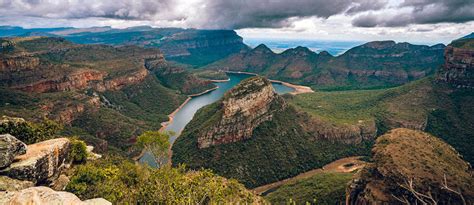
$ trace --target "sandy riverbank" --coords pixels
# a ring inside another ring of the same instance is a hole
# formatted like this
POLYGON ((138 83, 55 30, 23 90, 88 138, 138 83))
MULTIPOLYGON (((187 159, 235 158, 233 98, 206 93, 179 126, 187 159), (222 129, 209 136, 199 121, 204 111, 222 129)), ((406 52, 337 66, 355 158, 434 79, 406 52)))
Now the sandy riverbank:
POLYGON ((346 173, 363 168, 366 164, 366 162, 360 160, 360 157, 356 156, 357 157, 349 157, 340 159, 332 162, 326 165, 322 168, 314 169, 307 172, 302 173, 294 177, 286 179, 265 185, 252 189, 253 192, 259 195, 268 191, 279 187, 285 184, 296 181, 302 179, 308 178, 316 174, 326 172, 333 172, 346 173), (347 166, 351 164, 353 166, 347 166))
POLYGON ((282 81, 276 80, 269 80, 274 83, 279 83, 283 85, 294 89, 294 91, 290 92, 290 94, 295 95, 305 93, 310 93, 314 92, 310 87, 306 86, 296 85, 282 81))
POLYGON ((209 81, 217 83, 223 82, 227 82, 230 81, 230 78, 223 80, 209 80, 209 81))
MULTIPOLYGON (((283 85, 294 89, 294 91, 290 92, 290 94, 295 95, 305 93, 310 93, 314 92, 310 87, 306 86, 299 85, 295 85, 290 83, 278 80, 274 80, 270 79, 269 80, 274 83, 278 83, 283 85)), ((227 73, 241 74, 245 74, 258 76, 260 74, 250 72, 236 71, 223 71, 227 73)))

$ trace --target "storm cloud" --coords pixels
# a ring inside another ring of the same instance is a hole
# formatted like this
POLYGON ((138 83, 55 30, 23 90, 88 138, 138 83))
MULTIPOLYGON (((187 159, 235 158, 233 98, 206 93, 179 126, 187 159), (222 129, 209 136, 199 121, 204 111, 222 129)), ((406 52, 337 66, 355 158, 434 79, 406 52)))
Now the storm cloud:
POLYGON ((392 13, 382 12, 368 12, 370 13, 360 15, 352 20, 352 25, 360 27, 394 27, 405 26, 411 24, 425 24, 448 23, 462 23, 474 20, 474 1, 470 0, 406 0, 398 6, 396 11, 392 13))
POLYGON ((306 17, 318 17, 325 18, 346 12, 351 14, 363 11, 379 9, 385 5, 387 0, 333 0, 329 1, 323 0, 201 0, 182 1, 176 0, 59 0, 0 0, 0 16, 26 16, 50 18, 76 19, 98 17, 102 18, 159 21, 183 21, 191 27, 236 29, 243 28, 276 28, 289 26, 293 20, 306 17))
POLYGON ((474 20, 474 0, 468 0, 333 0, 329 1, 325 0, 0 0, 0 19, 9 19, 25 17, 34 17, 52 20, 86 19, 103 18, 113 20, 130 20, 158 26, 176 26, 215 29, 271 28, 281 28, 294 26, 294 22, 307 18, 314 18, 326 19, 333 16, 342 15, 350 18, 349 23, 356 27, 395 27, 413 24, 433 24, 442 22, 459 23, 474 20))
POLYGON ((99 0, 101 1, 93 0, 0 0, 0 16, 8 16, 8 15, 53 18, 63 18, 67 19, 74 18, 83 18, 98 17, 123 19, 146 20, 157 17, 169 20, 167 19, 179 18, 179 16, 169 12, 173 5, 171 0, 99 0))

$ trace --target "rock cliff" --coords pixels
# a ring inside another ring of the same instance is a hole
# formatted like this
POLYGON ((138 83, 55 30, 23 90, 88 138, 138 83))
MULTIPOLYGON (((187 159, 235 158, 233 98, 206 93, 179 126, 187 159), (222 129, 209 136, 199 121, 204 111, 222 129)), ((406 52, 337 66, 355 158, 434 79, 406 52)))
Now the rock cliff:
POLYGON ((440 79, 449 83, 459 88, 474 88, 474 39, 469 38, 453 41, 445 50, 445 63, 439 77, 440 79))
POLYGON ((359 173, 354 178, 347 188, 347 204, 407 204, 426 203, 430 204, 434 201, 440 204, 463 204, 464 199, 466 204, 471 204, 474 199, 474 182, 470 165, 462 159, 458 153, 450 146, 441 140, 424 132, 411 130, 403 128, 399 128, 390 131, 386 134, 378 138, 373 151, 373 163, 365 168, 359 173))
POLYGON ((42 184, 46 183, 57 175, 63 167, 69 153, 70 145, 70 141, 66 138, 58 138, 56 139, 48 140, 33 144, 27 146, 27 150, 25 154, 17 156, 14 162, 6 168, 0 171, 0 174, 8 176, 12 178, 31 181, 37 184, 42 184))
POLYGON ((11 135, 9 134, 3 134, 1 135, 0 136, 0 168, 3 168, 9 166, 13 161, 16 156, 21 155, 26 153, 26 144, 25 144, 11 135))
POLYGON ((253 77, 245 80, 225 94, 220 106, 221 106, 222 112, 221 116, 217 116, 217 122, 216 122, 208 128, 202 131, 198 139, 198 144, 199 148, 206 148, 210 146, 229 143, 243 140, 252 137, 253 130, 263 122, 271 120, 273 113, 285 108, 285 104, 282 98, 276 94, 271 84, 267 79, 260 77, 253 77), (279 104, 278 108, 272 107, 275 103, 279 104))

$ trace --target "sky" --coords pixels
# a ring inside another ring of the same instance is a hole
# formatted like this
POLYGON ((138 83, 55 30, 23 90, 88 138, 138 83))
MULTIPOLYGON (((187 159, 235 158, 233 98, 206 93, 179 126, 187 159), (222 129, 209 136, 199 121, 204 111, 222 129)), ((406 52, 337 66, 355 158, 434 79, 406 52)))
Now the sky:
POLYGON ((28 28, 69 26, 76 27, 109 26, 120 28, 143 25, 147 25, 155 27, 174 27, 208 29, 233 29, 245 38, 258 38, 324 40, 351 41, 394 40, 401 42, 440 43, 448 43, 452 40, 474 32, 474 0, 357 0, 353 1, 345 0, 0 0, 0 25, 24 26, 28 28))

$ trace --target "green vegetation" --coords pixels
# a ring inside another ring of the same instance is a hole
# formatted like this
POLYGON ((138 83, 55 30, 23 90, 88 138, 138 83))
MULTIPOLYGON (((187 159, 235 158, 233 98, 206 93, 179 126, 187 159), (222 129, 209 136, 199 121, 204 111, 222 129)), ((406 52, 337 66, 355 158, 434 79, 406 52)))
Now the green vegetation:
POLYGON ((192 70, 192 72, 193 74, 200 78, 210 80, 225 80, 229 79, 225 72, 221 71, 209 70, 199 69, 196 69, 192 70))
POLYGON ((474 40, 471 38, 467 38, 465 39, 461 39, 453 41, 450 45, 457 48, 470 49, 474 49, 474 40))
POLYGON ((399 87, 386 89, 374 90, 345 91, 331 92, 316 92, 287 98, 292 105, 309 113, 315 118, 324 119, 337 125, 350 124, 356 124, 362 121, 371 121, 377 123, 378 134, 382 134, 392 128, 405 127, 423 129, 432 134, 440 137, 453 146, 462 154, 467 161, 474 163, 474 151, 468 146, 474 142, 474 132, 473 121, 474 105, 470 104, 474 99, 474 91, 467 89, 454 89, 444 83, 435 81, 433 77, 428 77, 399 87))
POLYGON ((192 169, 208 168, 225 177, 237 179, 248 187, 254 187, 287 178, 312 169, 321 167, 337 159, 349 156, 362 155, 368 155, 371 147, 370 141, 355 145, 326 141, 315 142, 313 136, 305 131, 303 127, 307 119, 306 115, 296 110, 291 106, 281 111, 275 113, 272 120, 263 123, 255 129, 251 138, 246 140, 202 149, 197 148, 197 140, 198 132, 211 124, 219 110, 219 102, 201 108, 195 115, 193 119, 186 127, 179 138, 175 142, 172 148, 173 152, 172 160, 174 165, 184 163, 192 169))
POLYGON ((356 201, 372 204, 390 204, 399 203, 399 199, 406 199, 408 204, 431 204, 433 200, 440 204, 463 204, 462 201, 466 199, 467 204, 471 204, 474 199, 474 180, 472 177, 470 165, 459 156, 458 152, 442 140, 429 134, 419 131, 401 128, 391 130, 378 138, 372 151, 373 155, 373 163, 367 166, 357 175, 355 179, 349 187, 350 195, 349 203, 352 204, 356 201), (373 191, 376 186, 376 192, 373 191), (429 203, 423 203, 427 201, 431 202, 429 203))
POLYGON ((444 45, 439 44, 432 46, 414 45, 407 43, 396 43, 392 41, 383 41, 379 42, 371 42, 352 48, 340 56, 334 57, 324 52, 318 54, 304 47, 300 47, 289 49, 279 54, 274 53, 263 44, 245 53, 238 53, 229 57, 206 66, 207 69, 216 70, 225 69, 235 71, 243 71, 257 73, 272 79, 309 86, 317 90, 324 90, 328 91, 341 90, 370 89, 394 87, 413 81, 434 73, 443 64, 444 45))
POLYGON ((273 204, 287 204, 292 202, 296 204, 311 204, 324 205, 345 204, 345 191, 347 184, 352 178, 353 174, 351 173, 322 173, 313 176, 307 179, 303 179, 292 183, 286 184, 269 193, 265 198, 266 199, 273 204))
POLYGON ((46 140, 55 138, 57 133, 62 129, 61 125, 51 120, 45 118, 40 123, 29 122, 19 118, 12 118, 4 116, 0 123, 0 134, 10 134, 14 136, 21 141, 27 144, 31 144, 46 140))
POLYGON ((155 162, 158 166, 159 167, 161 167, 166 163, 169 156, 169 152, 170 144, 169 142, 170 134, 157 131, 146 131, 137 138, 136 146, 152 154, 155 162))
POLYGON ((75 139, 77 138, 72 138, 71 141, 71 149, 69 155, 69 160, 75 163, 84 163, 87 159, 88 155, 86 146, 87 146, 85 142, 81 140, 75 139))
POLYGON ((141 203, 148 204, 228 204, 226 203, 238 204, 263 203, 263 200, 253 194, 235 180, 230 180, 217 176, 208 170, 192 171, 187 172, 185 167, 181 166, 176 168, 165 166, 159 169, 154 169, 144 166, 138 165, 123 158, 117 157, 108 157, 110 158, 92 162, 78 166, 75 171, 70 183, 67 185, 66 190, 75 194, 83 199, 102 197, 110 201, 115 204, 141 203))

